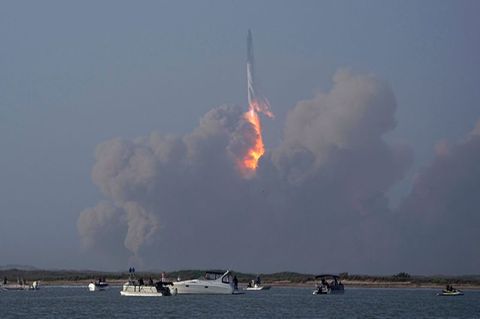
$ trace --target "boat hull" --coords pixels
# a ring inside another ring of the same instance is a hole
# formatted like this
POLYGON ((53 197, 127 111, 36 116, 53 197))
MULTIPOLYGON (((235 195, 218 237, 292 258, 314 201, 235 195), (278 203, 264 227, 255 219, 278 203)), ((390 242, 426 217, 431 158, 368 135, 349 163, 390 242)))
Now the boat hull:
POLYGON ((272 287, 270 286, 257 286, 255 287, 248 287, 244 288, 244 290, 249 291, 255 291, 268 290, 272 287))
POLYGON ((173 287, 177 292, 179 294, 234 294, 234 288, 232 285, 218 282, 217 281, 199 280, 190 280, 192 281, 174 282, 173 287))
POLYGON ((29 290, 37 290, 39 287, 39 285, 37 281, 34 281, 32 285, 22 284, 10 284, 2 285, 0 286, 0 290, 14 291, 29 290))
POLYGON ((32 289, 28 286, 20 285, 6 285, 1 287, 3 290, 12 291, 30 290, 32 289))
POLYGON ((329 288, 323 287, 319 289, 315 289, 313 292, 314 295, 318 295, 333 294, 342 294, 344 293, 344 289, 343 286, 341 287, 329 288))
POLYGON ((462 296, 464 295, 463 292, 457 291, 455 292, 446 292, 438 293, 437 296, 462 296))
POLYGON ((172 288, 168 287, 162 287, 158 289, 154 286, 136 285, 129 283, 124 284, 120 293, 123 296, 147 297, 157 297, 174 295, 176 294, 176 290, 172 288))
POLYGON ((93 291, 91 292, 98 291, 103 291, 107 289, 108 288, 108 284, 104 283, 97 284, 91 283, 88 286, 89 291, 93 291))

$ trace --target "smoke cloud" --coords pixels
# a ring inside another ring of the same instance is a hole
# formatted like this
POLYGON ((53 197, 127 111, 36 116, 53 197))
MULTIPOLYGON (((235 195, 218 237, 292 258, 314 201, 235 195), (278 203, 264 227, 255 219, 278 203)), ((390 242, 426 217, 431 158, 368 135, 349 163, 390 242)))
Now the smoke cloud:
MULTIPOLYGON (((452 147, 447 154, 442 153, 419 177, 411 194, 397 211, 391 211, 386 194, 392 186, 403 178, 412 161, 412 151, 408 146, 386 142, 384 135, 394 129, 396 102, 392 91, 388 85, 372 75, 354 74, 347 70, 340 70, 334 75, 332 89, 300 102, 287 115, 283 140, 278 147, 266 150, 253 177, 244 178, 237 160, 243 158, 255 139, 255 130, 243 117, 244 109, 232 106, 214 108, 202 117, 197 128, 182 137, 155 133, 133 140, 116 139, 104 142, 97 147, 92 179, 106 197, 105 201, 81 213, 77 224, 82 243, 88 248, 119 256, 129 255, 151 267, 169 269, 200 267, 231 268, 249 271, 275 271, 282 270, 313 271, 390 272, 400 256, 407 256, 409 244, 403 241, 405 234, 421 235, 432 219, 439 223, 434 233, 450 230, 438 221, 452 220, 458 232, 468 220, 471 230, 461 235, 464 240, 480 239, 472 229, 479 224, 478 214, 468 209, 479 202, 473 196, 479 188, 479 170, 473 165, 480 158, 478 129, 466 141, 452 147), (425 189, 435 184, 435 191, 425 189), (456 203, 461 203, 460 207, 452 209, 456 203), (410 227, 414 220, 418 227, 410 227)), ((479 256, 473 246, 466 249, 479 256)))
POLYGON ((478 163, 480 163, 480 121, 473 130, 464 140, 449 145, 445 140, 436 145, 436 156, 431 164, 423 169, 417 176, 414 182, 412 191, 402 204, 399 210, 400 223, 404 226, 401 230, 404 234, 401 241, 402 255, 412 257, 405 260, 405 264, 409 264, 411 268, 417 267, 428 273, 477 273, 480 266, 480 215, 479 211, 480 203, 480 169, 478 163))

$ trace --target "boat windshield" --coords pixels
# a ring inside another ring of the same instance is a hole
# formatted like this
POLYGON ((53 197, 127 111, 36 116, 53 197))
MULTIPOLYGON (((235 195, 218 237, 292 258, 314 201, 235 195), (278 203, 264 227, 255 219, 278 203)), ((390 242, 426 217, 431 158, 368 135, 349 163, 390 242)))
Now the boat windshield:
POLYGON ((229 284, 229 283, 233 282, 233 278, 231 274, 229 274, 227 275, 222 278, 222 282, 225 283, 229 284))
POLYGON ((208 280, 216 280, 220 278, 224 275, 224 273, 216 272, 206 272, 203 279, 208 280))

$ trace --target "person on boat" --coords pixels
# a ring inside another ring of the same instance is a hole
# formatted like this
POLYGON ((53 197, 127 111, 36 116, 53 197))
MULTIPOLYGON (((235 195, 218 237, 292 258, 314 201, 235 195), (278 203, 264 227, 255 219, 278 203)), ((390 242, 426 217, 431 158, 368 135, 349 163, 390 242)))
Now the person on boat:
POLYGON ((330 287, 328 283, 325 278, 322 278, 321 282, 322 286, 326 287, 328 289, 330 287))
POLYGON ((235 291, 237 288, 238 290, 238 280, 236 276, 236 274, 233 278, 233 283, 235 291))
POLYGON ((143 278, 140 278, 139 281, 139 285, 142 286, 144 285, 144 281, 143 278))
POLYGON ((257 276, 255 282, 256 285, 260 285, 261 283, 260 276, 257 276))
POLYGON ((247 287, 250 288, 252 287, 252 281, 254 280, 250 281, 249 280, 247 287))
POLYGON ((5 275, 3 282, 4 285, 7 285, 8 281, 6 276, 5 275))
POLYGON ((147 285, 152 286, 154 285, 153 280, 150 276, 149 280, 149 284, 147 285))

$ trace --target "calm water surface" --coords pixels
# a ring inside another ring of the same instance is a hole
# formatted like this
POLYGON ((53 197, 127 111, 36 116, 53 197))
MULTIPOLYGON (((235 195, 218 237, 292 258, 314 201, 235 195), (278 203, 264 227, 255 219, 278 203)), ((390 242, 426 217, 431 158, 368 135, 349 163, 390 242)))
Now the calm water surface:
POLYGON ((103 292, 89 292, 86 287, 43 287, 37 291, 0 291, 0 319, 21 318, 90 318, 94 316, 104 318, 239 318, 480 318, 480 291, 465 291, 465 296, 451 297, 440 297, 435 295, 436 290, 422 289, 347 289, 344 295, 311 295, 313 289, 301 288, 272 288, 272 290, 259 292, 248 292, 242 295, 184 295, 168 297, 120 297, 120 287, 113 287, 103 292))

